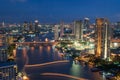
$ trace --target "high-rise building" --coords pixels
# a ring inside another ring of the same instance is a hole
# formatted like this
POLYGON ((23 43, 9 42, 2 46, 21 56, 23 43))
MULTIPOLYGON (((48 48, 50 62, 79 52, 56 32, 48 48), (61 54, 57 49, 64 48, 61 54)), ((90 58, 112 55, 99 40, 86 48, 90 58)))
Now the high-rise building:
POLYGON ((38 30, 39 21, 37 20, 34 21, 35 25, 35 29, 34 27, 36 33, 37 31, 38 33, 39 28, 38 30))
POLYGON ((3 46, 0 48, 0 80, 16 80, 17 68, 17 66, 15 62, 13 61, 9 61, 8 59, 7 48, 3 46))
POLYGON ((29 31, 28 23, 25 21, 23 25, 23 28, 25 32, 28 31, 29 31))
POLYGON ((115 28, 116 29, 120 30, 120 22, 117 22, 117 26, 116 24, 115 28))
POLYGON ((90 22, 89 18, 84 18, 83 26, 85 27, 82 27, 86 30, 89 29, 90 22))
POLYGON ((0 34, 0 46, 2 46, 6 44, 6 36, 4 34, 0 34))
POLYGON ((61 38, 64 34, 64 23, 62 21, 60 24, 60 36, 61 38))
POLYGON ((95 45, 96 43, 95 51, 96 57, 100 56, 101 57, 104 59, 107 59, 105 58, 110 57, 110 25, 107 19, 103 18, 97 18, 96 21, 96 34, 95 37, 96 41, 95 45))
POLYGON ((2 23, 2 27, 5 27, 5 23, 3 21, 2 23))
POLYGON ((74 24, 74 31, 75 37, 78 41, 79 39, 83 40, 83 24, 81 20, 79 21, 75 21, 74 24))
POLYGON ((32 22, 30 22, 29 25, 29 32, 34 31, 32 22))
MULTIPOLYGON (((1 42, 5 45, 0 46, 0 80, 16 80, 17 68, 17 66, 14 60, 12 59, 14 58, 10 58, 10 54, 8 54, 8 43, 6 39, 7 37, 6 38, 4 34, 3 37, 0 38, 5 41, 1 42)), ((10 42, 11 44, 11 39, 10 42)))
POLYGON ((58 40, 59 36, 59 25, 55 25, 54 28, 54 39, 57 40, 58 40))

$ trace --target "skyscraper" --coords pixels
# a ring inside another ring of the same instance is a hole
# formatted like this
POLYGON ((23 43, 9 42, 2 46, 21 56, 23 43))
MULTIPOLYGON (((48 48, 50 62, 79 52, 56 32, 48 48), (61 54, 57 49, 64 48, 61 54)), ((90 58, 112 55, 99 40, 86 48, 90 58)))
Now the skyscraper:
POLYGON ((95 46, 96 50, 95 48, 96 57, 100 56, 101 57, 105 59, 108 57, 110 57, 110 26, 108 20, 104 18, 97 18, 96 21, 96 37, 95 35, 96 41, 96 48, 95 46))
POLYGON ((60 36, 61 38, 64 34, 64 23, 62 21, 60 24, 60 36))
POLYGON ((54 39, 57 40, 58 40, 59 36, 59 25, 55 25, 54 28, 54 39))
POLYGON ((34 31, 32 22, 30 22, 29 25, 29 32, 30 32, 34 31))
POLYGON ((82 41, 83 37, 83 24, 81 20, 79 21, 75 21, 74 24, 74 31, 75 37, 77 40, 81 39, 82 41))
POLYGON ((40 30, 38 29, 39 21, 37 20, 34 21, 35 25, 35 32, 38 32, 40 30))
POLYGON ((87 30, 89 28, 90 22, 89 18, 84 18, 84 24, 83 22, 84 26, 83 24, 85 30, 87 30))
POLYGON ((28 23, 25 21, 23 25, 23 29, 25 32, 29 31, 28 27, 28 23))

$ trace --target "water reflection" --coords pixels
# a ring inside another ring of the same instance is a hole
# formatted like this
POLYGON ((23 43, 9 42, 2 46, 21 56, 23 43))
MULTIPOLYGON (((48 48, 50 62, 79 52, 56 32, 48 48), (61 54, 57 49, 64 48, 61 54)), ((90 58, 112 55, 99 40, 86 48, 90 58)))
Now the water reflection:
POLYGON ((70 74, 75 76, 79 76, 80 73, 81 75, 80 71, 81 73, 80 69, 81 71, 81 66, 80 65, 75 63, 75 61, 73 61, 70 71, 70 74))
POLYGON ((27 50, 28 49, 24 48, 22 50, 23 57, 26 58, 27 54, 27 50))
POLYGON ((34 47, 30 47, 31 53, 34 53, 34 47))
POLYGON ((43 46, 40 45, 39 48, 39 53, 42 53, 43 46))
POLYGON ((50 53, 51 47, 49 46, 47 46, 47 53, 50 53))

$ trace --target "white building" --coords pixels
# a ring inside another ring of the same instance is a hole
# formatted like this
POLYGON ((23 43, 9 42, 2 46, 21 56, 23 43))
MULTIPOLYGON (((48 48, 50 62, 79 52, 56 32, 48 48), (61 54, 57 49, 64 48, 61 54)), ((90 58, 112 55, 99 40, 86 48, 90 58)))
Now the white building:
POLYGON ((55 25, 54 28, 54 39, 57 40, 59 39, 59 25, 55 25))
POLYGON ((78 39, 83 40, 83 24, 81 20, 79 21, 75 21, 74 24, 74 32, 76 40, 80 40, 78 39))

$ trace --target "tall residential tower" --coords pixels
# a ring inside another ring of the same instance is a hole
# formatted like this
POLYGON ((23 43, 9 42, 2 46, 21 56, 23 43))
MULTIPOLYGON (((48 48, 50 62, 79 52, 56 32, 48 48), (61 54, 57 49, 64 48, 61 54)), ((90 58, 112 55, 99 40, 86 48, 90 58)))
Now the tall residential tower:
POLYGON ((96 21, 96 37, 95 35, 96 41, 96 48, 95 46, 96 50, 95 48, 96 57, 100 56, 101 57, 104 59, 107 59, 105 58, 110 57, 110 26, 108 20, 104 18, 97 18, 96 21))
POLYGON ((76 40, 80 40, 78 39, 83 40, 83 24, 81 20, 79 21, 75 21, 74 24, 74 32, 76 40))

